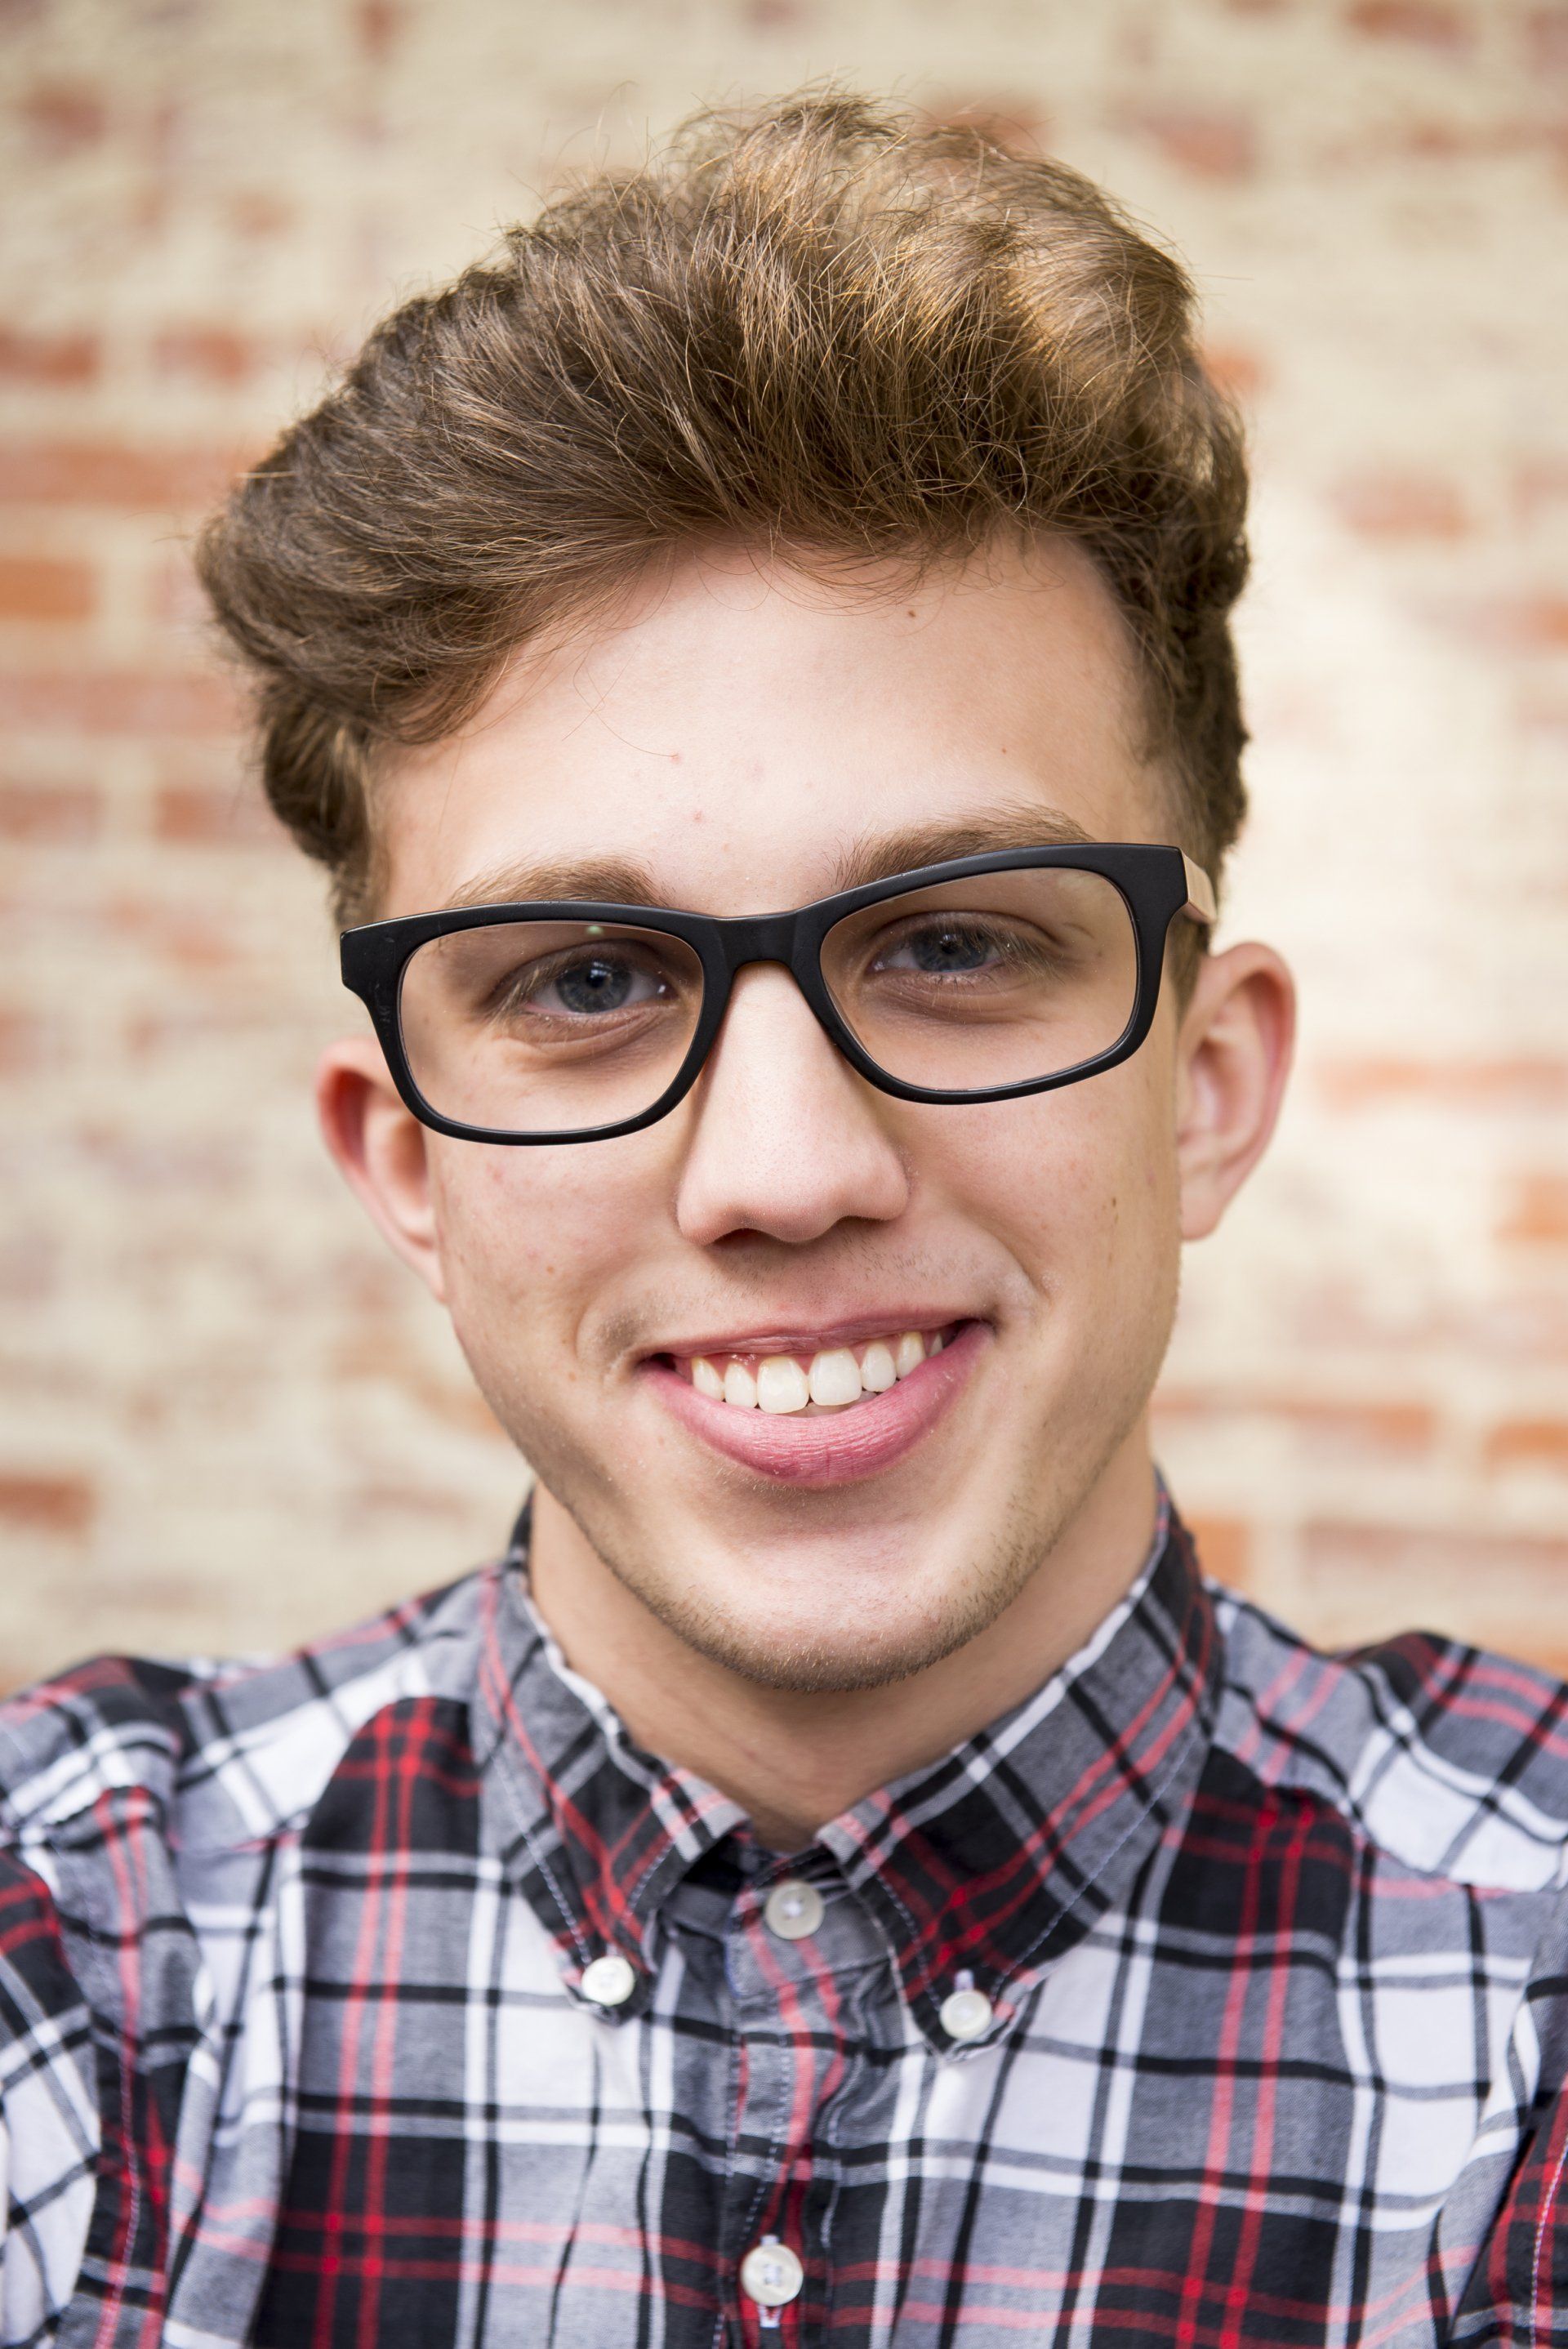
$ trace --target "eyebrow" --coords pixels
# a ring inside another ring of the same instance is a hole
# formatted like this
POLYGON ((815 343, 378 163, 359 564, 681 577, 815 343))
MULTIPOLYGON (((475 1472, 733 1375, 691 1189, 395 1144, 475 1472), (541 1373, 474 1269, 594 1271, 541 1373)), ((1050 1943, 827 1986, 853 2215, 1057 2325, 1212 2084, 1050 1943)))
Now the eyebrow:
POLYGON ((849 890, 903 872, 982 854, 1050 845, 1086 845, 1096 837, 1062 812, 1047 807, 1013 804, 973 814, 962 820, 937 821, 862 839, 842 854, 836 868, 835 890, 849 890))
MULTIPOLYGON (((937 821, 859 839, 840 853, 830 895, 906 872, 976 854, 1039 846, 1088 844, 1096 837, 1057 809, 1015 804, 954 820, 937 821)), ((444 910, 463 910, 489 905, 583 901, 686 911, 662 891, 646 865, 624 858, 597 858, 499 865, 474 876, 448 900, 444 910)))
POLYGON ((647 867, 621 858, 595 858, 580 861, 554 861, 494 867, 473 877, 446 901, 445 910, 459 910, 495 904, 582 900, 676 908, 661 895, 647 867))

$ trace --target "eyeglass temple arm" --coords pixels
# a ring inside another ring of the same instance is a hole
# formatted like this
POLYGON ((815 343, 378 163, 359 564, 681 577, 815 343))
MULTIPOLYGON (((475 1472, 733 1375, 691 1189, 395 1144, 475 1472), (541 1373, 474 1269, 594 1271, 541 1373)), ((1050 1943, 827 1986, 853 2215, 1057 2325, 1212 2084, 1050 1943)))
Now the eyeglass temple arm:
POLYGON ((1217 904, 1212 883, 1204 870, 1183 852, 1183 863, 1189 895, 1183 911, 1188 917, 1212 925, 1217 919, 1217 904))

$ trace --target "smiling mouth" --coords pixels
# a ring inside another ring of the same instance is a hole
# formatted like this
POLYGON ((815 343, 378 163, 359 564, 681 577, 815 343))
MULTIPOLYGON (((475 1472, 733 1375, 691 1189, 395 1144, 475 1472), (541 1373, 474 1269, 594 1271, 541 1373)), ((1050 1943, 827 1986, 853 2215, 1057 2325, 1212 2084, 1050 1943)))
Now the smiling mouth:
POLYGON ((841 1415, 853 1411, 870 1398, 885 1394, 945 1348, 964 1324, 953 1321, 935 1328, 895 1330, 852 1346, 842 1345, 771 1352, 714 1350, 705 1354, 665 1353, 656 1358, 706 1399, 742 1412, 779 1416, 841 1415))

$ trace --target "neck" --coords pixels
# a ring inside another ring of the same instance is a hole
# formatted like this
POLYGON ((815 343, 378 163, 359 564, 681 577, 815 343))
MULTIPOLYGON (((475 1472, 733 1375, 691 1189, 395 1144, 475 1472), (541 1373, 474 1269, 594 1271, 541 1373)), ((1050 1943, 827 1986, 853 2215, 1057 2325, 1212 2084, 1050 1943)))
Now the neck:
POLYGON ((543 1486, 535 1488, 530 1572, 535 1602, 570 1664, 604 1692, 636 1743, 667 1763, 687 1768, 744 1806, 760 1840, 779 1851, 798 1849, 825 1823, 877 1788, 936 1759, 1028 1696, 1078 1648, 1128 1589, 1147 1556, 1157 1508, 1146 1423, 1138 1423, 1015 1600, 991 1625, 953 1654, 905 1680, 862 1691, 805 1693, 763 1687, 689 1647, 612 1573, 573 1519, 543 1486))

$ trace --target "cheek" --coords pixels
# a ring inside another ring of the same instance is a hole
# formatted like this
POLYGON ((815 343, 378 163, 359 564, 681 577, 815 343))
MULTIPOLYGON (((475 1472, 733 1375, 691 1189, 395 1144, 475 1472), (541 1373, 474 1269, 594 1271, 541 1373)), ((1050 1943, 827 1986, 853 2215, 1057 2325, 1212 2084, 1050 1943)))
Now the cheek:
POLYGON ((603 1297, 624 1270, 644 1257, 661 1227, 658 1174, 633 1155, 628 1136, 624 1143, 511 1150, 445 1141, 432 1158, 432 1197, 439 1250, 454 1323, 466 1345, 480 1332, 500 1331, 513 1354, 571 1340, 587 1305, 603 1297))
POLYGON ((1115 1071, 1061 1092, 954 1113, 965 1128, 946 1141, 938 1133, 927 1164, 931 1178, 954 1210, 990 1230, 1036 1288, 1061 1304, 1137 1291, 1176 1259, 1179 1245, 1177 1173, 1172 1127, 1157 1071, 1136 1058, 1115 1071))

